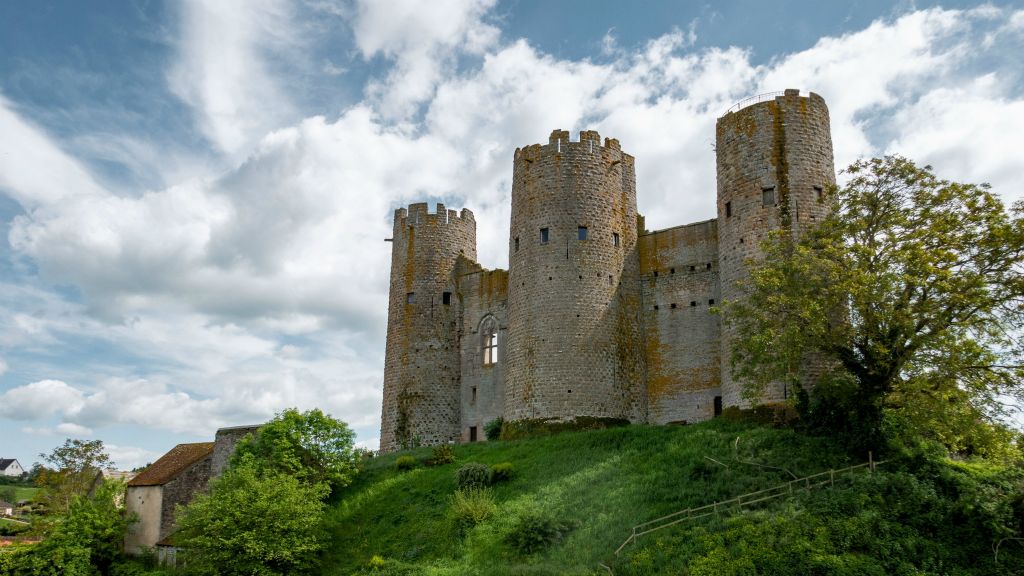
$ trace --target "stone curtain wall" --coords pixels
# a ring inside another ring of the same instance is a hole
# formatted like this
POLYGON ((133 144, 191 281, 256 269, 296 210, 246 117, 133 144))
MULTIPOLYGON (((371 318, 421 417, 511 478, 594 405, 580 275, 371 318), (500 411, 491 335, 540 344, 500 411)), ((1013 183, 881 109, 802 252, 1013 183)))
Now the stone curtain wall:
POLYGON ((458 258, 462 256, 472 261, 476 261, 476 228, 472 212, 463 208, 461 213, 438 204, 436 214, 429 214, 426 202, 395 210, 392 259, 381 432, 381 449, 388 451, 416 443, 431 445, 460 439, 459 330, 460 326, 459 307, 454 297, 449 305, 443 303, 443 292, 454 292, 453 272, 458 258))
MULTIPOLYGON (((835 180, 828 111, 823 98, 813 93, 808 97, 801 97, 798 90, 786 90, 785 95, 729 113, 718 120, 716 130, 718 199, 718 231, 721 268, 721 292, 723 300, 734 301, 744 296, 736 284, 748 275, 746 260, 762 258, 760 244, 770 231, 790 226, 794 233, 821 220, 828 213, 828 203, 819 201, 817 187, 825 191, 835 180), (763 204, 766 190, 771 190, 774 200, 768 207, 763 204)), ((750 406, 741 397, 741 383, 732 380, 730 369, 730 351, 732 331, 724 326, 722 341, 722 392, 724 405, 750 406)), ((760 401, 768 403, 783 401, 791 392, 778 384, 769 387, 760 401)))
POLYGON ((226 468, 238 442, 250 434, 254 434, 259 430, 259 426, 254 425, 252 426, 243 426, 223 428, 217 430, 215 437, 215 441, 211 464, 211 478, 219 476, 226 468))
POLYGON ((656 424, 704 421, 714 416, 714 397, 720 395, 721 366, 720 317, 710 311, 719 301, 718 231, 716 219, 644 234, 639 238, 640 270, 643 293, 643 318, 647 372, 648 422, 656 424))
POLYGON ((470 427, 477 427, 477 440, 485 440, 483 427, 487 422, 503 416, 504 394, 504 384, 508 336, 507 323, 508 272, 504 270, 485 270, 475 264, 470 270, 458 276, 458 293, 463 309, 461 337, 461 441, 470 441, 470 427), (488 317, 493 317, 498 324, 498 362, 484 366, 483 349, 483 335, 480 331, 481 322, 488 317))
POLYGON ((639 318, 640 296, 636 250, 637 222, 634 164, 632 156, 622 152, 616 139, 605 139, 603 146, 596 131, 580 132, 580 142, 570 142, 568 132, 555 130, 546 145, 532 145, 515 151, 510 236, 507 364, 505 368, 505 419, 512 420, 544 418, 569 419, 580 416, 644 420, 645 400, 639 318), (586 239, 580 239, 580 227, 586 227, 586 239), (543 242, 541 229, 547 229, 547 242, 543 242))
POLYGON ((211 477, 212 454, 198 461, 162 486, 162 496, 159 541, 173 533, 175 520, 175 507, 187 505, 198 492, 205 491, 211 477))

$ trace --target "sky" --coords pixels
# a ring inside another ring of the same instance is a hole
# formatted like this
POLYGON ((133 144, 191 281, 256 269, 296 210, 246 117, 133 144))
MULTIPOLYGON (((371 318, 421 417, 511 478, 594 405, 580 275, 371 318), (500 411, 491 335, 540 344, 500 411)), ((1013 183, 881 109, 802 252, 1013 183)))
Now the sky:
POLYGON ((422 200, 475 211, 481 264, 506 268, 514 148, 545 141, 552 129, 597 130, 636 157, 638 204, 651 230, 715 217, 714 124, 730 105, 748 96, 791 88, 822 94, 830 109, 837 170, 859 158, 898 152, 950 179, 988 183, 1008 202, 1024 198, 1020 178, 1024 171, 1024 5, 1020 3, 753 0, 686 2, 435 0, 210 0, 85 2, 33 0, 0 3, 0 456, 28 466, 67 438, 101 439, 120 469, 151 462, 179 442, 210 441, 217 427, 264 422, 285 408, 320 408, 349 423, 362 447, 378 445, 392 217, 396 208, 422 200))

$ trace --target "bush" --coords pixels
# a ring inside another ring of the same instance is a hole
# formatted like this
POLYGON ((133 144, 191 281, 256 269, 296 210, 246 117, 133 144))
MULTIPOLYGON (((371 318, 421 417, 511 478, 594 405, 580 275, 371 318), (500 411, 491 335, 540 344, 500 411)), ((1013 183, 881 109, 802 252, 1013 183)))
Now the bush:
POLYGON ((417 461, 414 457, 410 456, 401 456, 396 459, 395 464, 396 469, 400 471, 405 471, 410 470, 416 467, 417 461))
POLYGON ((452 446, 447 444, 441 444, 433 448, 432 455, 427 464, 432 466, 437 465, 442 465, 452 463, 456 461, 456 458, 452 446))
POLYGON ((490 491, 485 488, 473 487, 456 491, 449 499, 449 516, 455 529, 461 533, 466 531, 494 516, 497 511, 497 506, 490 491))
POLYGON ((500 439, 503 423, 503 418, 500 417, 487 422, 484 426, 485 435, 488 441, 494 441, 500 439))
POLYGON ((487 465, 479 463, 471 462, 460 467, 456 473, 456 479, 459 489, 478 488, 482 488, 491 484, 492 478, 491 470, 487 465))
POLYGON ((509 480, 514 476, 515 472, 513 464, 509 462, 505 462, 496 464, 491 467, 491 482, 496 483, 509 480))
POLYGON ((564 536, 574 528, 571 522, 557 519, 545 512, 537 510, 531 510, 520 516, 515 522, 512 529, 505 537, 505 542, 514 549, 523 554, 531 554, 561 541, 564 536))

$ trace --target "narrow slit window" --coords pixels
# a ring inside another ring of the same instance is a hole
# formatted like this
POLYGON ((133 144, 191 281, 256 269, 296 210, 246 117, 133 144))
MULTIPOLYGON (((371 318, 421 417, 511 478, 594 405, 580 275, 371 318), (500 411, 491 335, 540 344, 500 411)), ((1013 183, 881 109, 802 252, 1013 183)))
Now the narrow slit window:
POLYGON ((519 250, 520 242, 519 237, 515 237, 514 242, 514 249, 517 253, 519 250))
POLYGON ((540 228, 540 240, 541 244, 546 244, 549 240, 549 228, 540 228))
POLYGON ((621 243, 621 241, 619 233, 615 232, 614 234, 613 232, 613 244, 615 247, 619 247, 621 243))
POLYGON ((476 388, 475 386, 471 388, 471 402, 475 404, 477 400, 477 386, 476 388))
POLYGON ((452 294, 451 292, 443 292, 442 297, 442 303, 445 305, 449 305, 451 304, 451 300, 452 294))
POLYGON ((764 207, 775 206, 775 187, 766 187, 762 189, 762 199, 764 207))
POLYGON ((497 323, 493 317, 488 317, 481 325, 482 350, 483 354, 483 363, 486 367, 498 363, 498 330, 497 323))
POLYGON ((406 294, 406 303, 409 304, 413 304, 415 301, 415 292, 410 292, 406 294))
POLYGON ((725 203, 725 207, 726 217, 730 217, 732 216, 732 212, 731 201, 725 203))
POLYGON ((579 226, 578 229, 578 239, 581 240, 587 240, 588 238, 588 231, 587 227, 583 226, 579 226))

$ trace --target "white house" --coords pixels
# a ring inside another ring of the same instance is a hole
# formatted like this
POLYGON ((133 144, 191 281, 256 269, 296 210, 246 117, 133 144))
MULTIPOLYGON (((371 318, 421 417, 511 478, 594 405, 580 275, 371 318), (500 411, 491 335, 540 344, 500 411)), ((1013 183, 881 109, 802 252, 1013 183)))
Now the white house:
POLYGON ((25 471, 18 461, 15 459, 4 459, 0 458, 0 475, 11 477, 21 476, 25 471))

